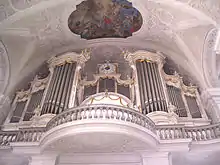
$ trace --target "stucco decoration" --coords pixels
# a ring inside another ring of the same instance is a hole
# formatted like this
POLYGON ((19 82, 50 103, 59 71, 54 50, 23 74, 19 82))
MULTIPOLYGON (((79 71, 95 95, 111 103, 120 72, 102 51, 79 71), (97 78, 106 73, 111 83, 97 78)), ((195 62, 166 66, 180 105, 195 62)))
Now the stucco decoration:
POLYGON ((68 25, 71 31, 79 35, 83 38, 87 39, 104 38, 110 37, 121 38, 126 38, 133 35, 131 33, 138 31, 141 27, 143 21, 140 12, 136 9, 132 7, 132 3, 125 0, 88 0, 83 2, 76 6, 76 10, 72 12, 68 20, 68 25))
POLYGON ((14 8, 19 9, 17 10, 22 10, 30 7, 36 4, 37 4, 43 0, 11 0, 11 2, 14 8))
POLYGON ((5 19, 15 13, 15 12, 10 5, 10 3, 8 1, 2 0, 0 2, 0 21, 1 21, 5 19))
POLYGON ((218 0, 211 0, 213 1, 207 0, 192 0, 188 2, 188 5, 204 13, 208 16, 214 20, 219 23, 220 17, 220 1, 218 0))

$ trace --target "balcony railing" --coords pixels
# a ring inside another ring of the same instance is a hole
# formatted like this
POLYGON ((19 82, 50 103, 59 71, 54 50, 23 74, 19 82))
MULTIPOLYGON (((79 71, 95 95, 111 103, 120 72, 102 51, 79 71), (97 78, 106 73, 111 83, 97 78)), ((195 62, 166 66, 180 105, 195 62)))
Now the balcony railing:
POLYGON ((45 133, 46 129, 46 128, 37 127, 35 128, 23 128, 16 131, 0 131, 0 146, 9 146, 10 143, 15 142, 39 142, 43 134, 45 133))
POLYGON ((144 127, 153 132, 156 133, 155 129, 155 125, 154 122, 147 117, 140 113, 132 109, 119 106, 109 105, 92 105, 90 106, 79 107, 72 109, 68 110, 60 114, 55 117, 48 123, 47 128, 50 129, 57 126, 62 124, 79 120, 99 119, 114 120, 122 121, 127 122, 134 123, 140 126, 144 127))
POLYGON ((194 141, 205 141, 220 138, 220 123, 214 125, 200 126, 190 127, 186 127, 182 125, 171 125, 157 126, 157 134, 160 138, 162 140, 182 139, 190 138, 194 141))
POLYGON ((154 122, 147 117, 138 112, 128 108, 118 106, 106 105, 93 105, 91 106, 87 106, 74 108, 66 111, 56 116, 48 123, 47 127, 23 128, 16 131, 0 131, 0 146, 9 146, 13 142, 39 142, 46 131, 51 129, 62 124, 68 123, 80 120, 93 120, 97 119, 106 120, 127 122, 131 123, 136 124, 150 130, 158 136, 162 140, 188 139, 192 139, 194 141, 205 141, 220 138, 220 122, 219 124, 204 126, 187 127, 183 125, 165 125, 155 126, 154 122))

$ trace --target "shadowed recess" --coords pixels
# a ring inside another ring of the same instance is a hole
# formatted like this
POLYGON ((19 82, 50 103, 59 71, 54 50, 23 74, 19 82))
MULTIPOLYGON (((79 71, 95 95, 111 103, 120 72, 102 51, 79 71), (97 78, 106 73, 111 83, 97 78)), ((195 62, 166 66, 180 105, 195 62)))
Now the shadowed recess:
POLYGON ((143 21, 140 12, 132 6, 132 3, 125 0, 88 0, 83 2, 76 6, 76 10, 71 13, 68 20, 68 26, 72 32, 81 36, 81 38, 87 39, 106 38, 126 38, 133 35, 131 33, 138 31, 141 27, 143 21))

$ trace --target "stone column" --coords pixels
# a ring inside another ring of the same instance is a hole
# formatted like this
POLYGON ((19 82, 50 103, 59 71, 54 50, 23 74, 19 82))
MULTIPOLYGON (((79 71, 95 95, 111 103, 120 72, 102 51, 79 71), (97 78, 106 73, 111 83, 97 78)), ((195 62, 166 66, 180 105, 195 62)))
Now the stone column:
POLYGON ((0 94, 0 125, 2 125, 7 117, 8 114, 10 110, 10 101, 9 97, 6 96, 2 94, 0 94))
POLYGON ((206 89, 206 90, 202 92, 201 97, 203 105, 206 110, 207 115, 211 118, 213 123, 215 123, 220 122, 220 88, 210 88, 206 89))
POLYGON ((149 153, 146 153, 142 154, 142 165, 172 165, 172 160, 171 155, 167 152, 153 152, 149 153))
POLYGON ((31 156, 29 163, 29 165, 55 165, 57 157, 57 155, 49 154, 50 155, 46 154, 45 154, 43 155, 37 155, 31 156))

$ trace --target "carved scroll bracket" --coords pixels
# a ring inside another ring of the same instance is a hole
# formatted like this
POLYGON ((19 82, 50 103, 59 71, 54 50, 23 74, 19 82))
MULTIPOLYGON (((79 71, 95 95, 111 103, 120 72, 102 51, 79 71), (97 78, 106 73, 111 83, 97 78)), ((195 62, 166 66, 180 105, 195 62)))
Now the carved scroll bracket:
POLYGON ((176 87, 177 88, 181 88, 182 78, 182 76, 181 78, 177 72, 176 71, 174 75, 170 75, 166 74, 162 69, 162 74, 165 81, 167 85, 176 87))
POLYGON ((34 79, 31 83, 31 93, 34 93, 40 90, 42 90, 46 88, 49 78, 49 76, 43 79, 39 79, 38 75, 37 77, 36 75, 34 79))
POLYGON ((25 91, 23 90, 16 92, 17 98, 17 102, 20 102, 28 100, 28 99, 30 95, 30 90, 25 91))
POLYGON ((191 86, 187 86, 183 83, 182 82, 182 87, 183 91, 186 96, 197 97, 197 93, 196 95, 197 91, 197 87, 195 86, 189 85, 191 86))

